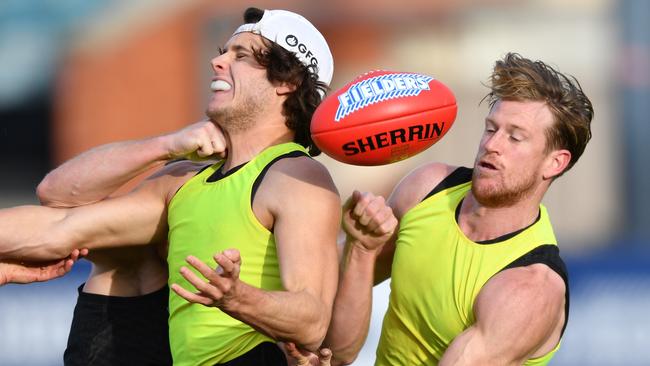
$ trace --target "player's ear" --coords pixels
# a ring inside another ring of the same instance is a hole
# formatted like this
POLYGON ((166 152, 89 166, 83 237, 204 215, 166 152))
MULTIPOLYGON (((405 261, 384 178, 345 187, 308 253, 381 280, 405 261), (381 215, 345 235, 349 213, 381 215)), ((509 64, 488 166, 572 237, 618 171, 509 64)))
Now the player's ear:
POLYGON ((291 83, 285 82, 283 82, 275 86, 277 96, 278 95, 286 95, 294 92, 297 88, 297 86, 291 83))
POLYGON ((562 149, 560 150, 555 150, 549 153, 548 158, 547 156, 546 166, 543 173, 543 179, 552 179, 562 173, 567 167, 571 160, 571 154, 568 150, 562 149))

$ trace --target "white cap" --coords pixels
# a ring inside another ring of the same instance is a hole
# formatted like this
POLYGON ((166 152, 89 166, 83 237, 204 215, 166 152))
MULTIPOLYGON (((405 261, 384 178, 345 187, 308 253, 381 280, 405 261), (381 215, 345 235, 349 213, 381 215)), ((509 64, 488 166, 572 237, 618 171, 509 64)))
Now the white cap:
POLYGON ((283 48, 295 54, 298 59, 304 64, 308 66, 313 65, 317 67, 319 80, 329 85, 331 81, 333 73, 333 58, 327 42, 320 32, 306 19, 300 15, 295 13, 283 10, 265 10, 262 18, 256 23, 250 23, 241 25, 232 35, 244 32, 250 32, 258 34, 271 41, 279 45, 283 48))

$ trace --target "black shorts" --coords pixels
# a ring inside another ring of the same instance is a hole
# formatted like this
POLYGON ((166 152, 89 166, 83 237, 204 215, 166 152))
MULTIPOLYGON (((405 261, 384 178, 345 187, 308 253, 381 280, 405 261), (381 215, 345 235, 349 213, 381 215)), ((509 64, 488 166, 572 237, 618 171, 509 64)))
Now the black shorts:
POLYGON ((88 365, 114 366, 121 365, 173 365, 169 344, 168 319, 168 298, 169 290, 167 286, 151 294, 133 297, 120 297, 91 294, 82 292, 83 284, 79 289, 79 296, 75 308, 66 350, 64 354, 64 362, 65 366, 88 365))
POLYGON ((246 353, 236 358, 225 363, 216 364, 215 366, 287 366, 287 360, 283 352, 275 343, 267 342, 263 342, 258 345, 246 353))

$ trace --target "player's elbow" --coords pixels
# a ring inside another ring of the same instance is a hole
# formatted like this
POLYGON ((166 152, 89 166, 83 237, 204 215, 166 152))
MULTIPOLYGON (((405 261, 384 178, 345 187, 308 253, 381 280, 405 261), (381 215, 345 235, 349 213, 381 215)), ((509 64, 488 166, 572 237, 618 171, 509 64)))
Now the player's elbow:
POLYGON ((309 327, 306 328, 301 337, 303 342, 300 342, 303 346, 306 349, 313 352, 317 352, 318 349, 322 344, 325 338, 328 326, 329 320, 324 317, 319 317, 321 318, 311 323, 309 327))
POLYGON ((38 198, 42 205, 48 206, 54 199, 54 188, 50 174, 47 174, 39 184, 36 188, 36 194, 38 198))
POLYGON ((56 208, 67 208, 89 203, 92 202, 83 202, 78 199, 79 193, 81 189, 76 183, 68 184, 69 188, 61 190, 61 185, 56 183, 54 178, 51 177, 50 173, 40 182, 36 188, 36 195, 41 205, 56 208))
POLYGON ((48 174, 38 185, 36 188, 36 195, 40 202, 44 206, 53 207, 57 207, 61 206, 57 203, 56 191, 55 188, 51 182, 48 174))
POLYGON ((44 247, 50 257, 63 258, 69 256, 73 249, 80 246, 74 238, 70 235, 64 234, 60 234, 48 242, 46 246, 44 247))
POLYGON ((67 257, 77 245, 76 244, 78 241, 74 234, 66 231, 58 230, 54 230, 38 242, 30 256, 34 259, 43 260, 53 260, 67 257))

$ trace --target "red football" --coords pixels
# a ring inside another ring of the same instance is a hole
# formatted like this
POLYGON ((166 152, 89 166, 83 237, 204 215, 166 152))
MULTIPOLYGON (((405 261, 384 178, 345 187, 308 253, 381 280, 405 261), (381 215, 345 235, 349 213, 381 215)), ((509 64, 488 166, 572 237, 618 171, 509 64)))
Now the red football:
POLYGON ((432 77, 416 73, 384 71, 372 71, 359 77, 327 97, 316 110, 311 121, 311 135, 317 146, 329 156, 344 163, 359 165, 381 165, 403 160, 426 149, 442 138, 452 125, 456 117, 457 107, 455 97, 449 88, 432 77))

